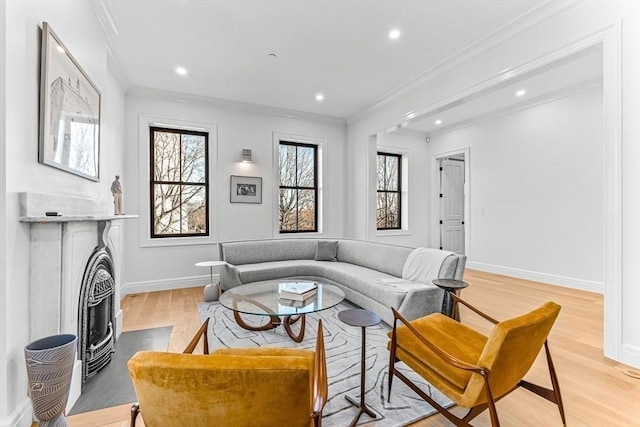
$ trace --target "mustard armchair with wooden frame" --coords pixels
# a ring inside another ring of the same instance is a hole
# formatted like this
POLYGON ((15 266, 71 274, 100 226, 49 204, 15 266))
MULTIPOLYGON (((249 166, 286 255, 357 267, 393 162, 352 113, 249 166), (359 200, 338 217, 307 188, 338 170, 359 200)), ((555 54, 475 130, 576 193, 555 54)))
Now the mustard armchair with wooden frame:
POLYGON ((321 427, 322 411, 327 401, 328 385, 322 323, 319 321, 315 351, 286 348, 233 348, 216 350, 209 354, 207 339, 208 319, 183 353, 148 351, 139 352, 127 363, 138 400, 132 407, 131 426, 134 427, 138 412, 142 413, 146 427, 156 427, 214 425, 218 427, 267 426, 321 427), (196 347, 201 336, 205 336, 205 354, 191 354, 196 347))
POLYGON ((408 322, 393 308, 394 322, 388 345, 390 352, 388 396, 390 402, 392 381, 395 375, 456 426, 470 426, 469 422, 485 410, 489 409, 492 427, 500 426, 495 403, 516 388, 523 387, 556 404, 559 410, 563 425, 567 426, 557 377, 548 346, 547 337, 560 311, 560 306, 550 301, 529 313, 501 322, 495 320, 453 294, 455 303, 461 303, 495 325, 488 337, 440 313, 434 314, 408 322), (403 362, 456 404, 470 410, 460 419, 440 405, 395 368, 395 364, 398 360, 403 362), (522 379, 529 370, 544 345, 551 381, 552 389, 545 388, 522 379))

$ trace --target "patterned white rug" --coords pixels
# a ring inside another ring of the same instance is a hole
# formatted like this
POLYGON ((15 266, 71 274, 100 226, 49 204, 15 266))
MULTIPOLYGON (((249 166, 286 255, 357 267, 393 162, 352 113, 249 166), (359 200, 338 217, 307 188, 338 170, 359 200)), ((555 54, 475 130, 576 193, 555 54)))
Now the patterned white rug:
MULTIPOLYGON (((323 425, 341 427, 349 425, 358 410, 345 399, 346 394, 359 401, 360 395, 361 328, 346 325, 337 318, 338 311, 356 307, 345 301, 333 308, 317 313, 307 315, 305 338, 299 345, 290 339, 282 326, 272 330, 260 332, 249 331, 238 326, 233 318, 233 313, 216 302, 208 303, 202 302, 197 305, 201 322, 210 317, 209 336, 210 349, 226 347, 253 347, 262 346, 303 348, 314 350, 318 320, 321 316, 323 323, 329 382, 329 400, 323 412, 323 425)), ((386 345, 388 341, 387 332, 391 329, 382 321, 379 325, 366 328, 366 404, 378 415, 375 420, 363 413, 357 426, 388 427, 405 426, 432 414, 436 411, 398 379, 394 379, 390 404, 386 401, 389 355, 386 345)), ((427 392, 445 407, 452 405, 450 401, 409 369, 403 373, 427 392)), ((253 320, 263 324, 265 319, 254 316, 253 320)), ((251 323, 251 315, 242 317, 251 323)))

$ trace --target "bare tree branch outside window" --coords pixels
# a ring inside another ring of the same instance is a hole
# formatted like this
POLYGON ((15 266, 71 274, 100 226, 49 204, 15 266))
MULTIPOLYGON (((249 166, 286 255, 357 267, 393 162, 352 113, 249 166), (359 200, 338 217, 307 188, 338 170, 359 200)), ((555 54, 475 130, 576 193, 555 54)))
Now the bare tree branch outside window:
POLYGON ((279 220, 281 233, 301 232, 310 232, 317 231, 317 146, 309 144, 292 143, 282 141, 279 147, 280 187, 279 204, 279 220))
POLYGON ((150 131, 151 139, 151 214, 152 218, 151 237, 155 238, 166 237, 199 236, 208 236, 208 213, 209 209, 208 192, 208 133, 151 127, 150 131))
POLYGON ((377 152, 377 206, 376 211, 377 225, 377 229, 401 229, 401 155, 388 153, 377 152))

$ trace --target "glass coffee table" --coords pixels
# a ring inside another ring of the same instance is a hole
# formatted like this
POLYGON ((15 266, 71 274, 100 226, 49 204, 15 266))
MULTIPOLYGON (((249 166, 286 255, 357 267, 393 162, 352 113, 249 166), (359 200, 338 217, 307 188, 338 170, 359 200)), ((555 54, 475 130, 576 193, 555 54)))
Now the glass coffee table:
POLYGON ((295 280, 274 280, 238 286, 225 291, 220 297, 219 301, 225 307, 233 311, 235 321, 242 328, 253 331, 260 331, 273 329, 282 324, 286 332, 292 340, 299 343, 304 339, 306 320, 305 315, 327 309, 335 306, 345 299, 345 293, 336 286, 315 281, 295 280), (290 299, 281 298, 281 292, 294 283, 314 283, 317 287, 316 293, 303 301, 294 301, 290 299), (249 324, 242 318, 242 314, 262 316, 268 317, 269 321, 262 325, 255 326, 249 324), (300 330, 296 335, 291 326, 300 320, 300 330))

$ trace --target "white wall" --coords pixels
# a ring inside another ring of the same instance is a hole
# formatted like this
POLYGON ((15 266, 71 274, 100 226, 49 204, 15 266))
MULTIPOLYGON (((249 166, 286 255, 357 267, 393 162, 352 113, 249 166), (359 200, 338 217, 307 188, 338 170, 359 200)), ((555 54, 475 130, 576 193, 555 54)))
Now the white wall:
MULTIPOLYGON (((344 172, 345 126, 343 122, 319 118, 315 120, 289 117, 222 107, 211 100, 189 98, 173 99, 170 94, 158 92, 139 94, 134 93, 126 97, 126 123, 127 159, 125 172, 122 177, 125 197, 125 212, 140 215, 141 221, 127 221, 124 245, 127 251, 123 273, 123 294, 156 289, 201 285, 207 282, 209 270, 193 266, 196 262, 218 259, 218 249, 216 244, 154 247, 140 247, 140 227, 147 222, 141 218, 149 213, 142 210, 140 201, 150 197, 140 185, 138 177, 147 175, 139 168, 148 164, 148 159, 139 159, 139 144, 149 145, 147 138, 139 138, 139 115, 164 118, 163 123, 179 121, 217 125, 217 162, 211 167, 216 169, 210 175, 212 197, 210 208, 212 217, 211 228, 215 241, 251 239, 268 239, 274 237, 273 225, 277 206, 272 194, 278 183, 273 180, 273 133, 278 132, 327 139, 323 151, 324 174, 322 187, 324 207, 323 236, 342 236, 344 219, 344 172), (263 200, 261 204, 232 204, 229 200, 230 175, 260 176, 263 180, 263 200), (244 164, 239 162, 242 148, 253 149, 253 164, 244 164)), ((141 230, 146 236, 147 230, 141 230)))
POLYGON ((6 294, 2 302, 7 304, 7 322, 2 321, 0 337, 6 336, 5 345, 0 344, 4 351, 0 355, 0 372, 6 373, 0 388, 0 425, 30 425, 31 419, 30 404, 27 396, 26 373, 23 350, 29 339, 29 226, 18 222, 18 192, 74 195, 107 200, 111 198, 109 176, 122 169, 123 92, 108 70, 106 40, 89 2, 77 1, 43 1, 18 1, 6 3, 6 51, 1 57, 6 64, 6 123, 6 160, 1 166, 6 169, 6 215, 6 238, 2 240, 6 254, 6 268, 3 272, 6 283, 6 294), (43 21, 47 21, 99 89, 102 95, 100 182, 96 183, 38 163, 38 120, 40 33, 39 27, 43 21))
MULTIPOLYGON (((2 1, 0 5, 0 212, 6 212, 6 131, 5 124, 6 98, 5 94, 6 84, 5 74, 6 54, 6 2, 2 1)), ((8 312, 10 304, 7 298, 6 251, 5 243, 0 243, 0 395, 6 395, 8 382, 7 329, 9 316, 8 312)), ((6 242, 6 232, 7 228, 6 215, 2 214, 0 218, 0 242, 6 242)), ((0 398, 0 420, 4 419, 9 412, 8 405, 8 399, 0 398)))
POLYGON ((403 193, 407 193, 403 200, 402 210, 407 214, 403 218, 402 230, 377 230, 372 233, 370 240, 414 247, 429 247, 429 190, 431 186, 430 182, 429 153, 428 147, 424 136, 393 133, 380 133, 377 137, 377 150, 402 154, 406 159, 407 170, 403 172, 404 178, 402 183, 403 193))
POLYGON ((368 174, 371 135, 405 121, 411 112, 434 111, 439 107, 480 90, 499 76, 509 78, 503 70, 513 71, 560 56, 563 50, 569 51, 575 46, 586 46, 599 41, 604 43, 605 179, 605 222, 608 228, 605 236, 605 352, 607 356, 636 366, 640 366, 640 257, 640 170, 640 124, 637 119, 640 114, 640 18, 640 3, 620 1, 592 1, 588 2, 550 2, 523 22, 513 24, 510 28, 483 41, 473 51, 464 53, 398 93, 348 121, 347 152, 351 185, 346 192, 348 201, 346 234, 360 239, 367 236, 367 223, 362 221, 372 209, 366 197, 371 188, 368 174))
POLYGON ((432 137, 430 147, 434 155, 470 146, 470 230, 469 267, 528 278, 563 285, 569 285, 600 292, 604 292, 604 189, 602 87, 452 132, 432 137))

